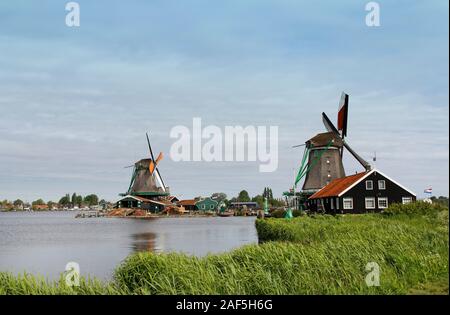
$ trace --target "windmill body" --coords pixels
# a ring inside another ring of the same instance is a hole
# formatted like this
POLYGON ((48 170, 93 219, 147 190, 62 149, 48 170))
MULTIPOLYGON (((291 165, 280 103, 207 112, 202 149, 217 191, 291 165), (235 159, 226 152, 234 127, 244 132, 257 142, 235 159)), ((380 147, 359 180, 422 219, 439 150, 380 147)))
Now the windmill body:
POLYGON ((168 188, 163 186, 164 185, 158 171, 151 172, 150 167, 153 159, 143 159, 135 163, 134 169, 133 180, 128 194, 132 195, 143 196, 165 196, 169 195, 168 188))
POLYGON ((147 141, 150 157, 140 160, 134 164, 132 178, 127 193, 121 195, 127 195, 149 197, 154 197, 169 196, 169 188, 165 186, 165 184, 162 178, 157 165, 162 159, 163 156, 161 152, 155 160, 148 135, 146 134, 147 141))
POLYGON ((308 162, 310 169, 306 174, 302 189, 303 192, 314 193, 335 179, 340 178, 345 176, 344 166, 343 165, 341 155, 341 151, 343 147, 343 143, 342 139, 331 132, 323 133, 317 135, 306 142, 306 147, 308 151, 308 162))

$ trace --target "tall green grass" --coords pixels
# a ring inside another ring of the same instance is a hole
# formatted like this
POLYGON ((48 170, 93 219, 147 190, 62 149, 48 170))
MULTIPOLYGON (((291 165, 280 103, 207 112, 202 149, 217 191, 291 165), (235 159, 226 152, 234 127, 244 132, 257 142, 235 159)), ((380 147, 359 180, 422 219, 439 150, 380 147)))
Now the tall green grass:
POLYGON ((16 276, 5 272, 0 272, 0 295, 110 295, 124 293, 112 283, 103 282, 97 279, 88 279, 81 277, 79 286, 67 286, 62 274, 58 281, 50 281, 41 276, 39 276, 28 274, 20 274, 16 276))
POLYGON ((442 279, 448 274, 448 228, 440 228, 433 222, 417 218, 389 217, 378 214, 353 216, 322 216, 297 218, 290 220, 278 219, 260 220, 256 221, 259 238, 267 242, 257 246, 247 246, 226 254, 197 258, 176 254, 165 255, 137 254, 130 257, 116 271, 116 280, 119 287, 124 288, 130 293, 143 294, 405 294, 421 284, 442 279), (381 287, 368 287, 365 282, 365 267, 368 262, 377 262, 381 268, 381 287))
POLYGON ((130 256, 116 269, 112 282, 106 283, 95 280, 82 280, 80 287, 69 288, 62 281, 50 282, 30 276, 15 277, 9 274, 0 273, 0 294, 396 294, 419 293, 448 293, 448 256, 449 252, 448 229, 448 210, 441 209, 430 215, 429 211, 398 208, 385 214, 376 214, 329 216, 323 215, 295 218, 290 220, 280 219, 256 220, 256 227, 262 244, 245 246, 227 253, 198 258, 181 254, 166 254, 138 253, 130 256), (365 267, 368 262, 377 262, 381 268, 380 287, 368 287, 365 282, 366 272, 365 267))

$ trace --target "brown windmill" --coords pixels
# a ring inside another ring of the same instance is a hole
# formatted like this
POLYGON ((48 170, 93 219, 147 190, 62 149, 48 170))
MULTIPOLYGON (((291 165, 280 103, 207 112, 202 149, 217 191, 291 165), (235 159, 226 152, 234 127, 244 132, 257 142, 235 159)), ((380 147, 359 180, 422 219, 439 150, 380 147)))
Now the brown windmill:
POLYGON ((305 142, 305 151, 303 157, 301 166, 295 182, 295 186, 299 183, 302 178, 305 177, 302 189, 303 194, 309 195, 319 190, 335 179, 345 177, 345 172, 342 159, 344 148, 367 170, 371 170, 371 165, 355 152, 349 145, 345 138, 347 135, 348 105, 349 97, 346 93, 342 93, 338 111, 337 128, 332 123, 325 113, 322 113, 323 122, 328 132, 318 134, 305 142))
POLYGON ((131 181, 127 193, 122 195, 141 196, 147 198, 165 196, 169 196, 169 188, 166 187, 158 168, 158 163, 162 160, 163 156, 161 152, 155 160, 148 135, 146 134, 150 157, 140 160, 133 165, 128 167, 133 167, 133 172, 131 181))

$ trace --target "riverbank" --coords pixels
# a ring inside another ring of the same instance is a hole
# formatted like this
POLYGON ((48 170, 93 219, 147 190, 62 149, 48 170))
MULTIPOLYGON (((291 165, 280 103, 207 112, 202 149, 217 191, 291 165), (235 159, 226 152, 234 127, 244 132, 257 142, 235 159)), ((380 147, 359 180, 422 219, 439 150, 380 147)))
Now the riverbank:
POLYGON ((410 294, 417 293, 448 294, 448 209, 419 204, 413 206, 395 207, 383 214, 301 217, 289 220, 279 219, 257 220, 256 225, 261 245, 248 245, 224 254, 209 255, 201 258, 179 254, 136 253, 130 256, 116 269, 113 280, 109 282, 83 279, 80 287, 68 288, 63 281, 47 282, 32 276, 16 277, 0 272, 0 294, 7 294, 410 294), (368 263, 376 263, 380 268, 380 286, 368 286, 365 279, 369 271, 365 270, 368 263))

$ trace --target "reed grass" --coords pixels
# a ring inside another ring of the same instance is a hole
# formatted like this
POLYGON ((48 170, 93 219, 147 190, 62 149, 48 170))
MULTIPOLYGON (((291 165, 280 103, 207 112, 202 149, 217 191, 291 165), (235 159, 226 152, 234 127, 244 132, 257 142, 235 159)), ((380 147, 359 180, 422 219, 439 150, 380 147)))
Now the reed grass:
POLYGON ((288 294, 416 294, 431 293, 448 294, 448 259, 449 249, 448 226, 448 209, 442 209, 430 215, 427 211, 413 211, 400 209, 384 214, 344 215, 334 217, 323 215, 298 217, 290 220, 280 219, 256 220, 256 226, 261 244, 245 246, 224 254, 209 255, 201 258, 175 253, 166 254, 138 253, 129 256, 115 271, 113 280, 106 283, 94 279, 82 280, 80 287, 67 287, 62 280, 51 282, 29 275, 14 276, 6 273, 0 273, 0 294, 288 294), (368 262, 377 262, 381 268, 380 287, 367 287, 365 280, 367 272, 365 268, 368 262))

